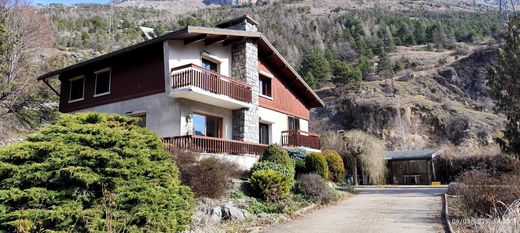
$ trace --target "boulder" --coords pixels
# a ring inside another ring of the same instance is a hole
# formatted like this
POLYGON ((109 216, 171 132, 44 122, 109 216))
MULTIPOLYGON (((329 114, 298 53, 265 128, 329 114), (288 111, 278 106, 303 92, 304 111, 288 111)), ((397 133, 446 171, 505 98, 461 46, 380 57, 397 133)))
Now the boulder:
POLYGON ((236 207, 232 206, 228 204, 223 204, 222 206, 221 204, 221 209, 222 219, 229 220, 239 220, 246 219, 249 215, 249 214, 246 210, 240 209, 236 207))

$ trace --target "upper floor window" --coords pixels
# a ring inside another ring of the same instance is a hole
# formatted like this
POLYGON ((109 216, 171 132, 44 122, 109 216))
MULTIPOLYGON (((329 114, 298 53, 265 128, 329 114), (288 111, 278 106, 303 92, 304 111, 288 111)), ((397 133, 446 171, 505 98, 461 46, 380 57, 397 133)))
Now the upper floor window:
POLYGON ((84 76, 78 76, 80 77, 76 77, 69 80, 70 91, 69 96, 69 103, 71 102, 75 102, 80 101, 84 99, 84 92, 85 80, 84 76))
POLYGON ((104 95, 109 94, 110 94, 111 78, 111 72, 110 68, 105 68, 107 69, 100 70, 95 72, 95 93, 94 95, 95 97, 104 95))
POLYGON ((200 136, 215 137, 222 138, 222 133, 223 119, 220 117, 206 115, 200 114, 193 114, 193 128, 194 134, 200 136))
POLYGON ((215 62, 207 59, 206 58, 202 58, 202 67, 209 70, 216 72, 218 72, 218 63, 215 62))
POLYGON ((300 128, 300 124, 299 124, 300 119, 296 117, 289 116, 288 119, 288 129, 291 130, 299 130, 300 128))
POLYGON ((262 75, 260 75, 259 78, 259 92, 260 94, 265 96, 272 97, 272 96, 271 89, 272 91, 271 84, 271 78, 266 77, 262 75))

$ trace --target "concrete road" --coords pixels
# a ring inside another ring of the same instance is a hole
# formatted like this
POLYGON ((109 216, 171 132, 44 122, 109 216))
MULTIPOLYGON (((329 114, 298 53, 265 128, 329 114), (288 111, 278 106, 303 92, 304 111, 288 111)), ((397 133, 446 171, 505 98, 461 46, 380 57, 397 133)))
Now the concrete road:
POLYGON ((313 233, 330 233, 334 232, 371 233, 381 232, 388 233, 403 233, 444 232, 441 215, 442 204, 441 195, 447 190, 443 188, 417 187, 393 187, 391 188, 358 188, 359 193, 353 197, 343 201, 337 205, 317 210, 284 224, 272 226, 264 231, 269 233, 273 232, 288 233, 302 233, 306 232, 313 233))

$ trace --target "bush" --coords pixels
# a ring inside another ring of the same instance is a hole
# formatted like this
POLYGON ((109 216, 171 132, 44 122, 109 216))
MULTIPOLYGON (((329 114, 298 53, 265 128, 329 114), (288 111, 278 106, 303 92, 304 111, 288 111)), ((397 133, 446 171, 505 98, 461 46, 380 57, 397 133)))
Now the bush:
POLYGON ((448 186, 448 188, 446 193, 449 195, 461 195, 467 192, 467 185, 463 184, 464 183, 455 182, 451 182, 448 186))
POLYGON ((60 115, 56 123, 42 128, 35 133, 27 137, 26 141, 0 148, 0 224, 0 232, 35 231, 70 231, 75 232, 108 231, 112 229, 129 232, 167 232, 187 230, 194 207, 193 194, 188 187, 180 185, 178 168, 165 150, 161 139, 149 130, 138 126, 135 118, 95 113, 83 113, 72 115, 60 115))
POLYGON ((301 175, 302 174, 307 172, 306 170, 305 161, 303 160, 295 160, 295 177, 297 177, 301 175))
POLYGON ((291 158, 296 161, 297 160, 301 160, 303 161, 307 155, 308 154, 307 150, 306 150, 302 148, 288 148, 287 151, 290 157, 291 158))
POLYGON ((291 182, 287 176, 285 176, 279 172, 272 170, 259 170, 254 172, 253 172, 249 180, 249 181, 254 189, 261 193, 266 200, 271 201, 278 200, 287 196, 290 190, 291 186, 291 182))
POLYGON ((340 182, 344 180, 344 178, 345 170, 343 161, 341 157, 336 151, 330 150, 326 150, 322 152, 322 153, 326 160, 329 171, 329 180, 336 182, 340 182))
POLYGON ((520 192, 520 175, 512 173, 504 174, 498 176, 494 176, 490 173, 484 170, 473 170, 465 172, 460 178, 460 181, 466 185, 466 188, 462 194, 462 201, 466 213, 470 215, 482 217, 485 216, 501 216, 506 210, 506 206, 512 203, 517 199, 520 192))
POLYGON ((316 174, 303 174, 298 178, 296 187, 298 192, 304 195, 309 198, 313 198, 317 201, 321 203, 327 203, 336 200, 337 196, 334 189, 330 187, 327 181, 320 176, 316 174))
POLYGON ((287 177, 291 182, 292 184, 294 177, 295 173, 288 170, 288 169, 281 164, 269 161, 261 161, 256 163, 255 163, 251 169, 250 170, 251 173, 254 173, 255 171, 264 170, 271 170, 276 171, 287 177))
POLYGON ((290 171, 294 171, 294 163, 285 149, 275 144, 271 144, 265 150, 263 155, 260 159, 260 161, 268 161, 280 164, 287 168, 290 171))
POLYGON ((307 172, 315 173, 319 175, 325 179, 328 179, 329 175, 329 172, 327 162, 325 158, 321 153, 313 152, 306 157, 305 161, 305 165, 307 172))
POLYGON ((235 163, 215 158, 208 158, 200 160, 186 158, 186 157, 197 158, 197 156, 192 153, 183 152, 177 155, 176 161, 181 171, 181 177, 182 183, 190 187, 197 197, 221 198, 227 189, 231 184, 231 178, 236 178, 240 177, 241 171, 235 163))

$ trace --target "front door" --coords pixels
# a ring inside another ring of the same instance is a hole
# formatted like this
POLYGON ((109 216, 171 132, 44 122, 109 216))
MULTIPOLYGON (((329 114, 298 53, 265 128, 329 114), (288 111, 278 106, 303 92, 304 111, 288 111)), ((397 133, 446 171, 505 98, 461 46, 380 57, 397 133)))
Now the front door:
POLYGON ((269 144, 269 124, 259 123, 259 143, 262 144, 269 144))

